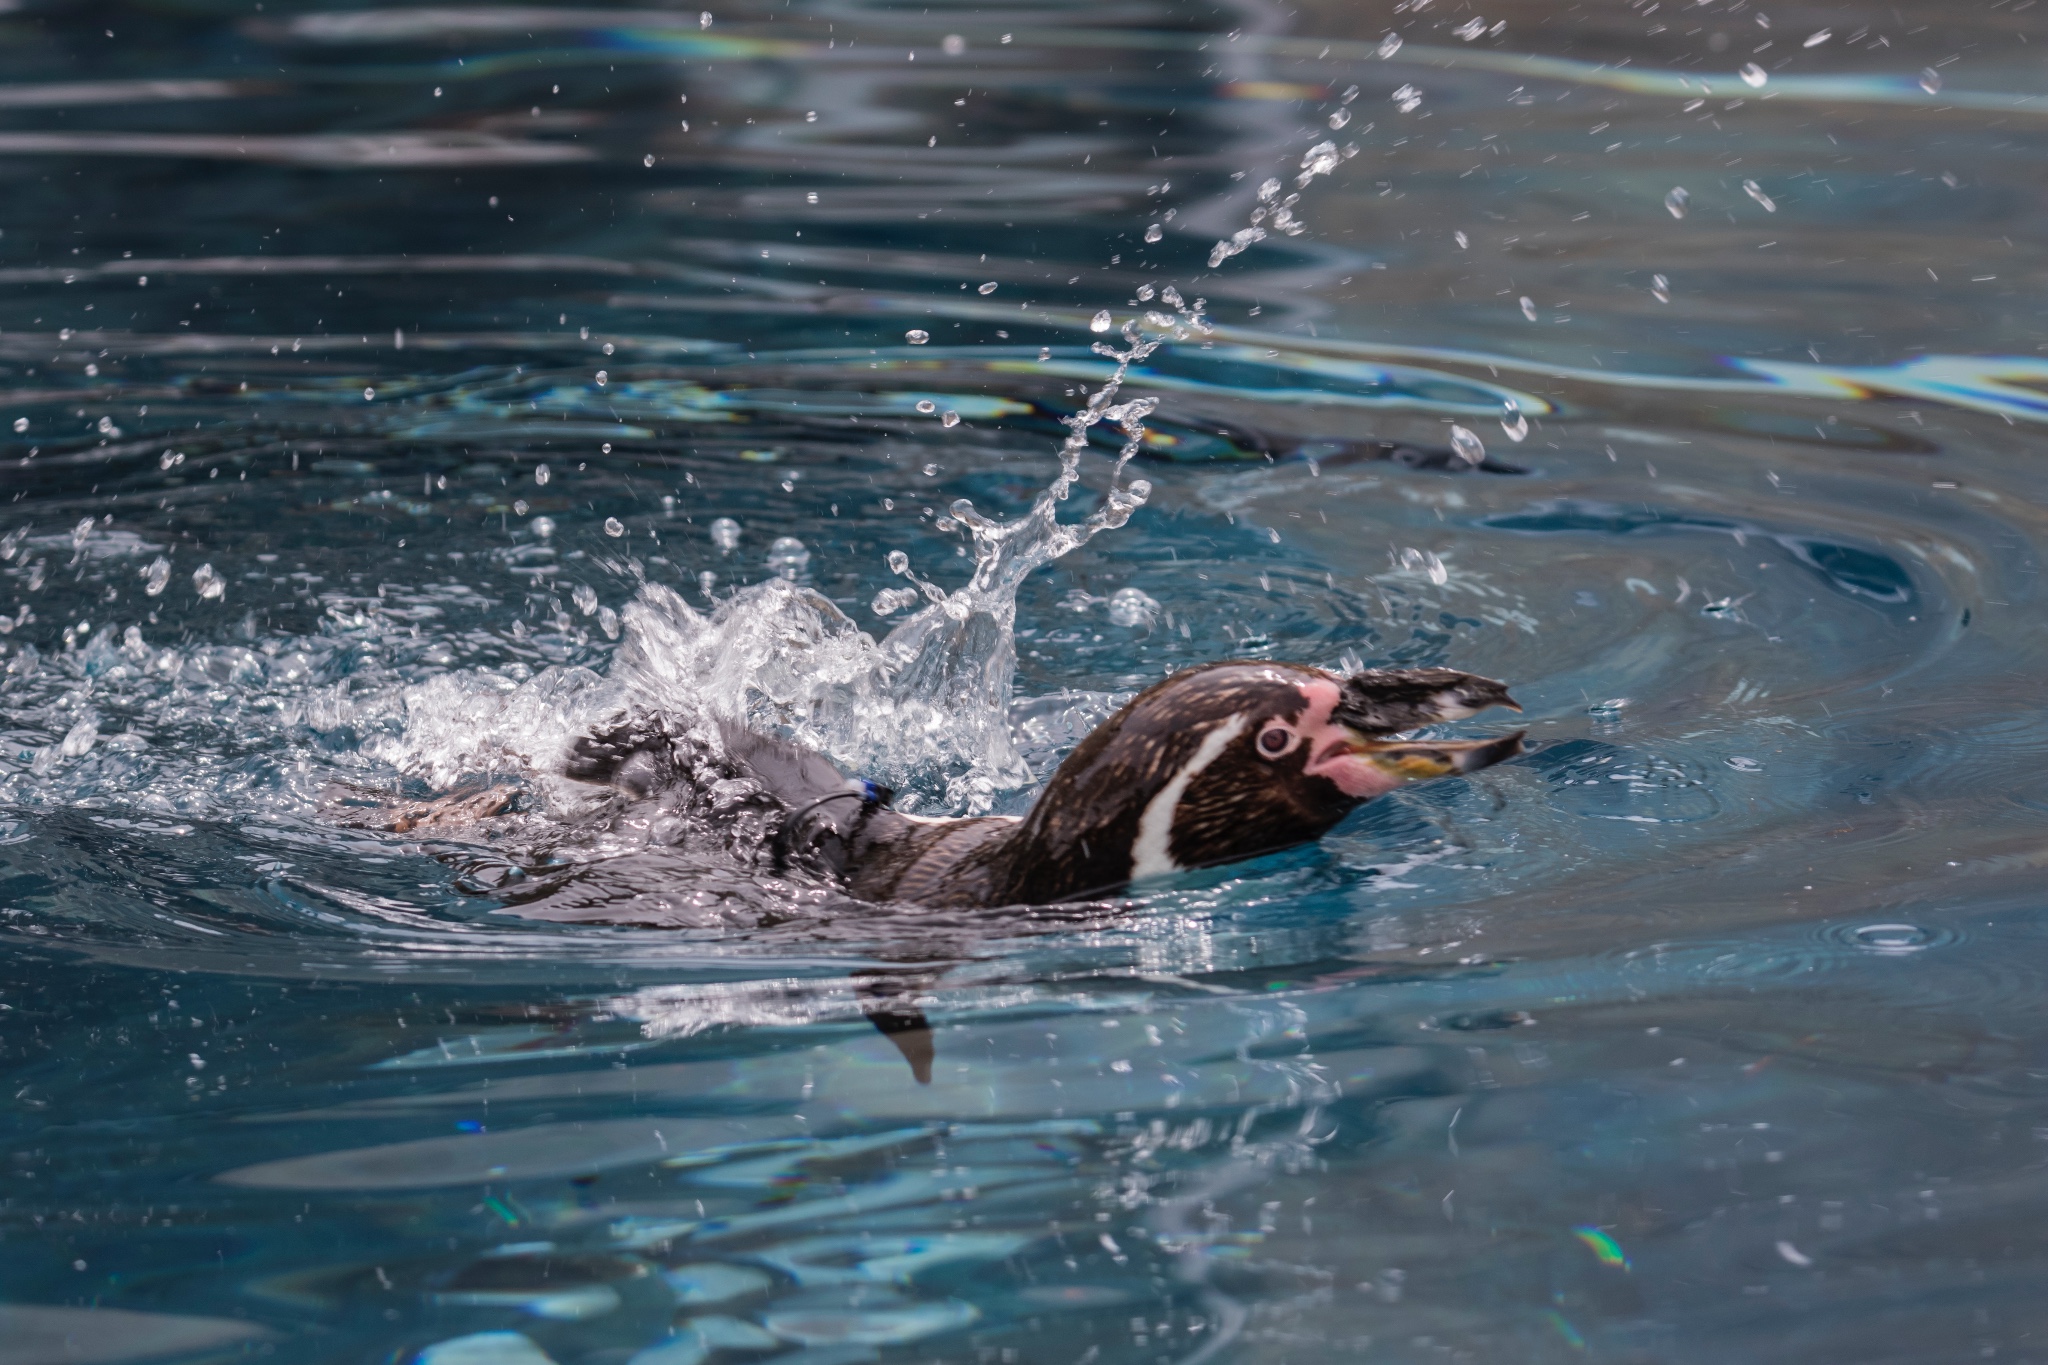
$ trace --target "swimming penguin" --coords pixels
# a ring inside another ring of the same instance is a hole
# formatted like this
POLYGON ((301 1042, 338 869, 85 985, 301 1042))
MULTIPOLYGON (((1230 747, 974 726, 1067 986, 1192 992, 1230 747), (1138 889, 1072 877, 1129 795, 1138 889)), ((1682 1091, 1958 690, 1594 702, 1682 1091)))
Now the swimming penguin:
POLYGON ((565 769, 570 778, 617 787, 632 797, 664 799, 727 831, 728 847, 764 850, 777 873, 804 870, 830 878, 857 900, 958 907, 1048 904, 1107 896, 1138 880, 1254 857, 1318 839, 1356 806, 1409 782, 1476 771, 1523 752, 1522 732, 1487 741, 1395 740, 1388 737, 1514 702, 1496 681, 1447 669, 1369 670, 1347 678, 1310 666, 1241 661, 1210 664, 1176 674, 1142 692, 1089 735, 1057 769, 1030 811, 1022 817, 923 818, 891 810, 888 790, 843 774, 816 752, 733 725, 685 726, 657 714, 638 714, 576 743, 565 769))

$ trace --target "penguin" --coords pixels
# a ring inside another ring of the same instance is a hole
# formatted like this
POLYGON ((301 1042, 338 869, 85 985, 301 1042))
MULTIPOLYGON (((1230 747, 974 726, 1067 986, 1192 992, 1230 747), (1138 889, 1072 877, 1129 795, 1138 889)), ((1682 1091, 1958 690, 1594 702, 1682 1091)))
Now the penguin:
POLYGON ((1486 740, 1400 740, 1394 736, 1501 706, 1519 710, 1500 682, 1445 668, 1361 671, 1347 678, 1310 665, 1226 660, 1177 673, 1145 690, 1098 727, 1060 764, 1026 815, 935 819, 894 811, 887 788, 846 775, 815 751, 728 723, 688 725, 658 714, 635 714, 576 742, 564 775, 666 804, 721 835, 733 852, 765 858, 773 872, 826 878, 855 900, 959 908, 1043 905, 1107 898, 1136 883, 1283 850, 1316 840, 1358 806, 1408 783, 1480 770, 1523 752, 1523 732, 1486 740))

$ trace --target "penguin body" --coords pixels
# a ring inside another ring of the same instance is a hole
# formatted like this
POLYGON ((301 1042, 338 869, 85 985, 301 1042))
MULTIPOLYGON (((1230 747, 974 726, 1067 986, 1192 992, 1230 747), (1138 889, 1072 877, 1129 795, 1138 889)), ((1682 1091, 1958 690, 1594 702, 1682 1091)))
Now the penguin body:
POLYGON ((565 775, 690 807, 703 823, 726 828, 728 846, 762 849, 776 872, 801 871, 829 878, 858 900, 959 907, 1046 904, 1111 895, 1134 881, 1253 857, 1317 839, 1358 805, 1408 782, 1474 771, 1522 752, 1521 733, 1484 741, 1397 741, 1387 737, 1512 702, 1500 683, 1447 669, 1376 670, 1345 677, 1302 665, 1228 661, 1185 671, 1147 689, 1089 735, 1060 766, 1025 816, 925 819, 888 809, 888 791, 844 775, 815 751, 724 723, 709 734, 643 714, 578 742, 565 775))

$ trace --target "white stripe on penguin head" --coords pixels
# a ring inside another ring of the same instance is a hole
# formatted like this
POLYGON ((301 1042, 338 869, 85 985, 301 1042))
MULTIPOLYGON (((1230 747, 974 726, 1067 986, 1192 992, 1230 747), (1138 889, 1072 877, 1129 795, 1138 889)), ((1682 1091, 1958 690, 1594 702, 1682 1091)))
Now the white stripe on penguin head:
POLYGON ((1195 753, 1148 803, 1142 814, 1132 853, 1131 880, 1177 873, 1182 868, 1171 856, 1170 839, 1177 806, 1189 783, 1217 758, 1230 742, 1245 731, 1248 721, 1242 713, 1218 725, 1203 738, 1195 753))

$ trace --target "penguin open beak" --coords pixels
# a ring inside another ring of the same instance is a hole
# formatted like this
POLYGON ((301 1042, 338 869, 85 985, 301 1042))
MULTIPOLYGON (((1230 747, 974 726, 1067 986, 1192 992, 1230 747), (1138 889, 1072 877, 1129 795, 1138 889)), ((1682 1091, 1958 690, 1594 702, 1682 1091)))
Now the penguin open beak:
POLYGON ((1381 736, 1415 730, 1429 725, 1464 719, 1495 706, 1521 710, 1500 681, 1441 667, 1397 670, 1366 670, 1345 680, 1332 719, 1361 734, 1381 736))

